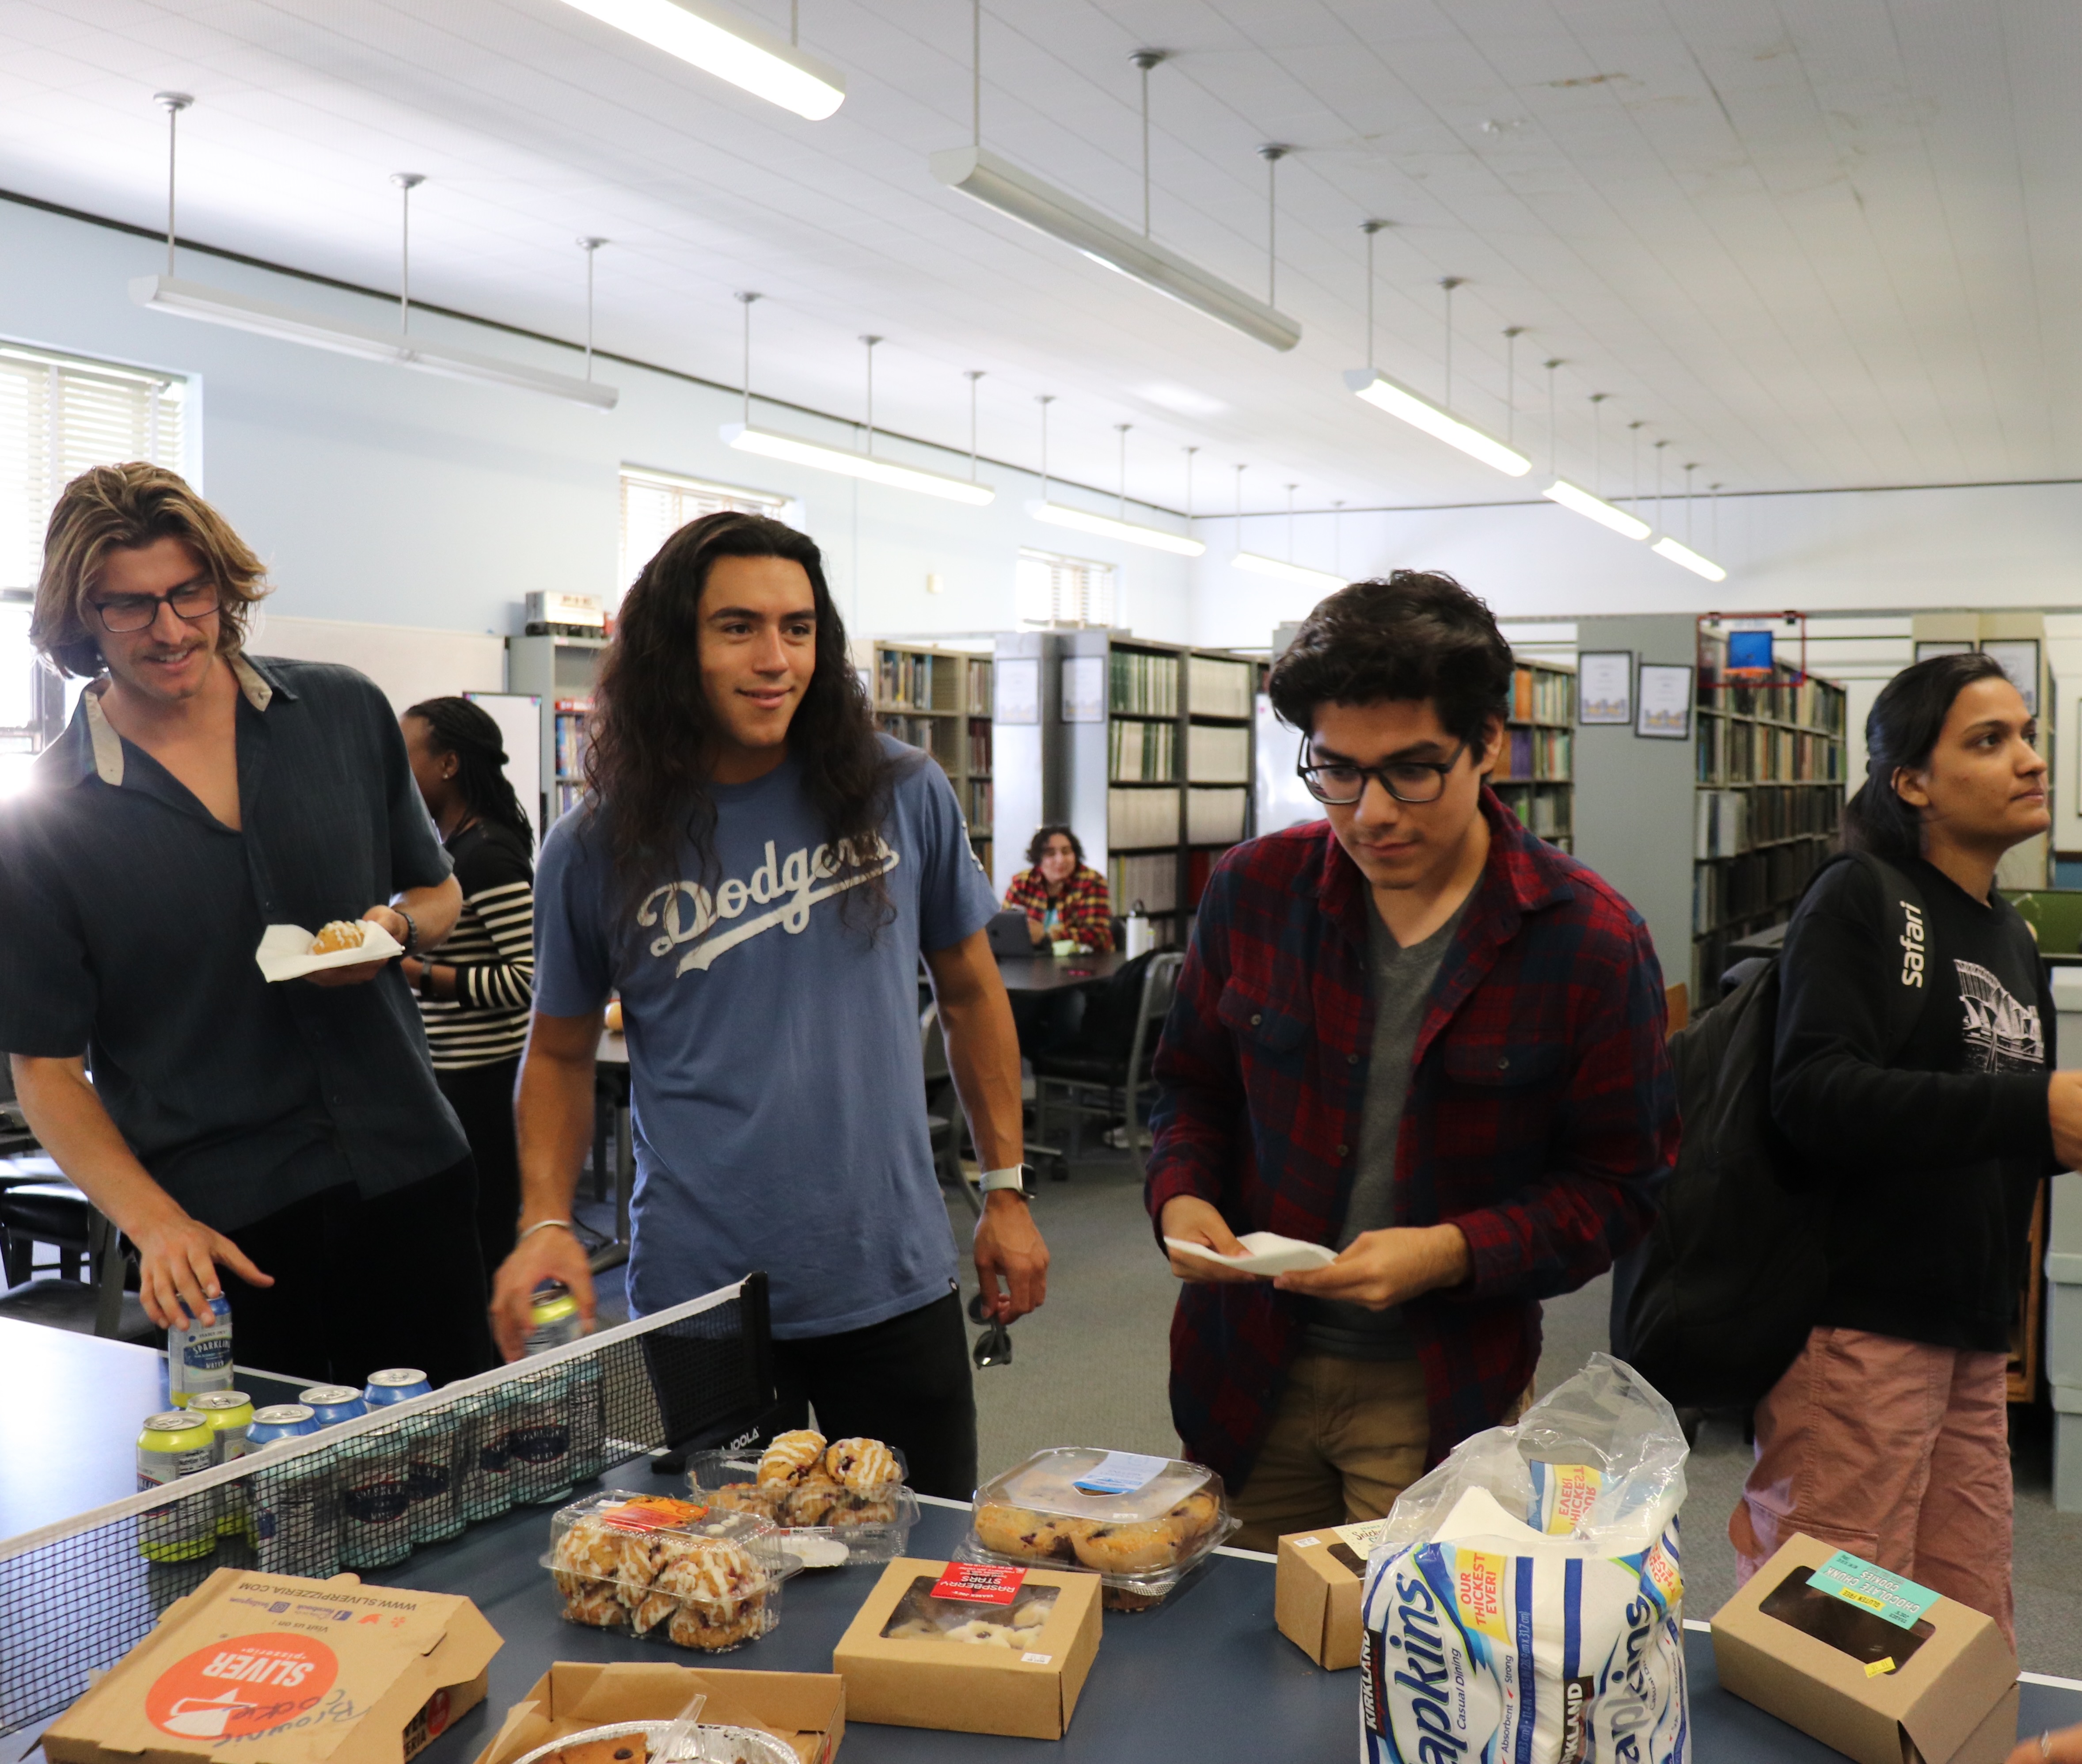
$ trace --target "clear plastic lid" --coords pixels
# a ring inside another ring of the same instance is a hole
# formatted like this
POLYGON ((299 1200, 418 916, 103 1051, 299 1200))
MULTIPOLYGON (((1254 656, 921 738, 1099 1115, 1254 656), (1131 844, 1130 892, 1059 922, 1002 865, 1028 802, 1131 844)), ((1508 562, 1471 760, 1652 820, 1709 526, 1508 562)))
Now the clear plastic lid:
POLYGON ((793 1565, 778 1549, 774 1527, 751 1516, 669 1497, 610 1490, 564 1507, 552 1516, 550 1547, 539 1563, 550 1572, 567 1620, 590 1627, 629 1629, 637 1635, 706 1652, 723 1652, 765 1635, 777 1622, 781 1585, 793 1565))
MULTIPOLYGON (((1175 1459, 1084 1447, 1056 1447, 1045 1450, 985 1483, 976 1493, 971 1530, 960 1553, 967 1559, 1066 1566, 1098 1573, 1109 1587, 1155 1602, 1235 1530, 1220 1477, 1203 1466, 1175 1459)), ((1109 1599, 1110 1608, 1135 1608, 1131 1604, 1109 1599)))
POLYGON ((915 1496, 902 1480, 908 1468, 900 1450, 889 1447, 897 1479, 875 1482, 857 1479, 854 1488, 813 1471, 790 1482, 758 1481, 761 1454, 757 1450, 698 1451, 689 1456, 689 1485, 693 1498, 721 1510, 735 1511, 777 1526, 778 1547, 799 1568, 815 1568, 885 1563, 903 1555, 920 1513, 915 1496))

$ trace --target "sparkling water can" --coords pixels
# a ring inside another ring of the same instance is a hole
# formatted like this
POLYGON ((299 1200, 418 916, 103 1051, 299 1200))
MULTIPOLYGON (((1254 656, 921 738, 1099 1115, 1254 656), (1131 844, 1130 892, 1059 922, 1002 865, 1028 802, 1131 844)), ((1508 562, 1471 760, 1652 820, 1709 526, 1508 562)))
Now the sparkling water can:
POLYGON ((460 1534, 466 1525, 460 1499, 461 1430, 453 1411, 406 1419, 402 1424, 410 1494, 409 1534, 414 1545, 449 1539, 460 1534))
POLYGON ((454 1410, 461 1440, 460 1480, 461 1511, 466 1521, 489 1519, 505 1512, 512 1503, 511 1465, 505 1412, 497 1391, 474 1394, 460 1399, 454 1410))
POLYGON ((192 1319, 187 1327, 168 1329, 166 1338, 169 1395, 174 1406, 185 1407, 196 1394, 230 1389, 234 1378, 231 1310, 228 1300, 220 1297, 211 1301, 210 1315, 192 1319))
POLYGON ((306 1452, 279 1462, 265 1446, 263 1462, 256 1466, 251 1478, 249 1508, 256 1567, 260 1572, 324 1579, 339 1572, 343 1564, 342 1513, 339 1481, 331 1451, 306 1452))
POLYGON ((417 1369, 390 1369, 372 1373, 363 1395, 369 1409, 402 1403, 430 1394, 432 1387, 424 1372, 417 1369))
POLYGON ((524 1353, 529 1356, 540 1354, 580 1339, 585 1331, 575 1298, 561 1282, 548 1281, 537 1289, 531 1298, 530 1327, 524 1343, 524 1353))
POLYGON ((357 1418, 368 1412, 360 1389, 356 1387, 319 1386, 299 1392, 298 1403, 310 1406, 318 1426, 322 1428, 357 1418))
POLYGON ((572 1484, 571 1424, 567 1407, 571 1378, 567 1366, 554 1365, 514 1379, 499 1387, 508 1418, 507 1444, 512 1504, 560 1504, 570 1496, 572 1484))
POLYGON ((246 1438, 248 1452, 256 1452, 280 1439, 310 1436, 320 1429, 312 1406, 301 1403, 268 1406, 255 1412, 246 1438))
MULTIPOLYGON (((235 1389, 200 1393, 193 1397, 188 1407, 189 1414, 206 1416, 213 1433, 213 1464, 221 1465, 237 1461, 249 1450, 249 1431, 255 1413, 249 1397, 235 1389)), ((246 1488, 242 1482, 233 1482, 217 1489, 217 1531, 222 1536, 238 1535, 247 1530, 246 1488)))
POLYGON ((352 1441, 337 1448, 333 1455, 339 1481, 341 1562, 356 1569, 387 1566, 406 1559, 411 1550, 411 1494, 405 1441, 394 1432, 379 1437, 352 1441))
POLYGON ((567 1363, 565 1369, 568 1374, 567 1413, 570 1422, 571 1475, 575 1480, 601 1475, 606 1466, 604 1363, 602 1355, 589 1353, 567 1363))
MULTIPOLYGON (((145 1420, 137 1443, 137 1484, 140 1491, 165 1486, 213 1466, 215 1437, 208 1420, 177 1409, 150 1416, 145 1420)), ((209 1555, 216 1549, 216 1504, 213 1500, 193 1496, 141 1513, 137 1525, 140 1554, 156 1564, 179 1562, 209 1555)))

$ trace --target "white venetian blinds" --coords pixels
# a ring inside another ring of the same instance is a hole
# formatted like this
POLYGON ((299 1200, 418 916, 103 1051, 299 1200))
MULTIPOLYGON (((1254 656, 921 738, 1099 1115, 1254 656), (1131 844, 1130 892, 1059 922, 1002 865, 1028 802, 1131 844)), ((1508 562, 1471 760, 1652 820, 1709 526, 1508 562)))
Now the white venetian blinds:
POLYGON ((1022 626, 1111 627, 1115 617, 1115 572, 1108 563, 1023 548, 1018 555, 1016 577, 1017 614, 1022 626))
POLYGON ((619 585, 626 590, 672 533, 689 521, 706 514, 728 509, 779 518, 787 500, 781 496, 626 467, 620 475, 619 585))
POLYGON ((0 589, 33 588, 40 571, 44 532, 52 505, 66 481, 91 466, 143 460, 182 470, 185 383, 178 378, 52 356, 10 345, 0 345, 0 589))

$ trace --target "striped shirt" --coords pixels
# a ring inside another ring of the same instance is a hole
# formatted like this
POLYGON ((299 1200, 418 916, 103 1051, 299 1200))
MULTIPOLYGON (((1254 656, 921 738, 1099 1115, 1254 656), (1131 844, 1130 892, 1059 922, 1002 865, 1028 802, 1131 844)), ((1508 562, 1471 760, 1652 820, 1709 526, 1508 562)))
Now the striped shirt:
POLYGON ((465 901, 454 931, 430 956, 434 964, 457 969, 457 998, 419 1000, 432 1066, 438 1071, 470 1069, 519 1058, 525 1045, 533 993, 533 877, 530 855, 517 833, 499 824, 479 821, 459 830, 446 844, 465 901))

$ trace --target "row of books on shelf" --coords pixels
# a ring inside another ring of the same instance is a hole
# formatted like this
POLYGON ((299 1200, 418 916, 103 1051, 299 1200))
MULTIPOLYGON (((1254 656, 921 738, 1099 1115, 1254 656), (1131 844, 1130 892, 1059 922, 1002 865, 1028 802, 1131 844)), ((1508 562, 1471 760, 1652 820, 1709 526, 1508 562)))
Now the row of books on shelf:
POLYGON ((1721 712, 1737 716, 1798 725, 1841 736, 1845 728, 1847 698, 1842 686, 1810 677, 1795 684, 1796 670, 1782 662, 1775 665, 1780 682, 1771 686, 1728 684, 1713 681, 1702 674, 1698 703, 1702 712, 1721 712))
POLYGON ((584 785, 580 782, 560 782, 555 786, 553 820, 559 817, 579 805, 584 794, 584 785))
POLYGON ((923 710, 953 709, 955 694, 955 671, 961 665, 955 659, 881 648, 877 653, 876 698, 879 703, 923 710))
POLYGON ((1178 861, 1174 852, 1165 852, 1110 856, 1108 880, 1111 905, 1115 915, 1126 917, 1138 903, 1147 914, 1170 911, 1177 906, 1178 861))
POLYGON ((980 717, 971 715, 967 726, 968 770, 973 774, 989 774, 993 769, 992 761, 993 738, 991 721, 986 715, 980 717))
MULTIPOLYGON (((1178 787, 1160 788, 1110 790, 1108 795, 1108 846, 1125 848, 1177 843, 1181 803, 1178 787)), ((1185 791, 1186 838, 1192 844, 1234 843, 1245 837, 1250 793, 1245 787, 1194 787, 1185 791)))
POLYGON ((1109 706, 1114 712, 1165 716, 1176 715, 1178 711, 1178 659, 1175 655, 1115 648, 1110 651, 1109 706))
POLYGON ((1844 744, 1835 737, 1719 717, 1701 718, 1696 753, 1697 780, 1704 783, 1839 782, 1842 777, 1844 744))
POLYGON ((1187 736, 1188 776, 1193 783, 1249 783, 1251 774, 1251 730, 1248 726, 1189 724, 1187 736))
POLYGON ((1566 724, 1574 722, 1573 694, 1575 677, 1572 673, 1522 665, 1515 668, 1511 717, 1515 721, 1566 724))
POLYGON ((988 660, 970 660, 967 670, 967 688, 966 711, 971 717, 989 718, 993 713, 993 665, 988 660))
POLYGON ((1537 837, 1548 839, 1567 838, 1573 833, 1570 794, 1557 791, 1536 791, 1526 785, 1513 786, 1507 783, 1497 787, 1498 797, 1526 828, 1537 837))
POLYGON ((583 774, 587 745, 585 712, 558 711, 554 715, 553 727, 554 767, 559 779, 576 779, 583 774))
POLYGON ((879 713, 876 720, 882 730, 903 743, 925 750, 946 769, 951 769, 953 745, 959 738, 957 724, 945 720, 897 713, 879 713))
POLYGON ((1108 726, 1110 779, 1119 782, 1168 782, 1176 779, 1176 724, 1115 718, 1108 726))
POLYGON ((1768 847, 1722 861, 1694 865, 1693 934, 1697 936, 1710 933, 1734 921, 1755 916, 1790 904, 1827 854, 1828 842, 1819 837, 1768 847))
POLYGON ((992 783, 988 779, 972 779, 968 781, 967 801, 963 805, 968 823, 971 829, 980 828, 987 829, 993 825, 992 783))
POLYGON ((1568 728, 1508 728, 1494 776, 1497 780, 1566 780, 1571 776, 1572 734, 1568 728))
POLYGON ((1253 715, 1255 682, 1254 665, 1247 661, 1237 661, 1194 654, 1188 660, 1188 707, 1192 714, 1247 719, 1253 715))
POLYGON ((1842 804, 1840 787, 1763 784, 1743 790, 1703 790, 1696 793, 1695 859, 1712 859, 1731 857, 1753 848, 1794 838, 1834 836, 1840 821, 1842 804))

